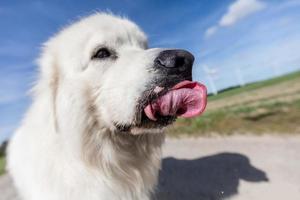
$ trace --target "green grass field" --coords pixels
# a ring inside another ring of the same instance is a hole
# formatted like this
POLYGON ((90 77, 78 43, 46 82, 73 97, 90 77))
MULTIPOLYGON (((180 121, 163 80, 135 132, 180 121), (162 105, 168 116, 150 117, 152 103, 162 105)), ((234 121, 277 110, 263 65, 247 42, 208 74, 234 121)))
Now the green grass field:
POLYGON ((212 112, 207 112, 201 117, 194 119, 180 119, 168 130, 168 134, 177 136, 182 134, 191 135, 211 135, 212 133, 222 135, 228 135, 238 133, 238 134, 253 133, 251 134, 275 133, 284 134, 282 133, 293 134, 300 133, 300 99, 289 103, 286 102, 264 103, 254 106, 239 106, 237 107, 220 109, 212 112))
POLYGON ((1 158, 0 156, 0 175, 4 174, 5 172, 5 159, 3 155, 1 158))
POLYGON ((300 72, 296 72, 280 77, 255 83, 249 84, 243 87, 226 90, 215 96, 208 96, 208 105, 211 105, 203 115, 197 118, 191 119, 178 119, 176 123, 168 130, 169 136, 190 135, 209 135, 213 134, 226 135, 238 133, 239 134, 251 133, 252 134, 274 133, 285 134, 295 134, 300 133, 300 96, 294 96, 295 93, 299 94, 300 88, 300 72), (239 100, 249 93, 251 101, 226 106, 228 101, 239 100), (288 94, 280 95, 284 89, 290 85, 297 89, 288 94), (262 98, 269 89, 275 94, 267 98, 262 98), (215 104, 216 101, 220 105, 224 102, 224 106, 219 106, 216 110, 212 108, 215 104), (255 99, 252 95, 251 91, 261 97, 255 99))

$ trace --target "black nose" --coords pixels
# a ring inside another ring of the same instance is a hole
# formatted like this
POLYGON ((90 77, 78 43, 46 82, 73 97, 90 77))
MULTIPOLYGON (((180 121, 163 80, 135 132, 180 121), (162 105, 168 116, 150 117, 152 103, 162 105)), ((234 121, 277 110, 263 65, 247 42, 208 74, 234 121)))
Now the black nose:
POLYGON ((177 75, 182 74, 182 75, 191 77, 192 70, 192 66, 194 61, 194 57, 190 52, 183 50, 166 50, 161 52, 160 52, 158 56, 154 61, 156 66, 161 69, 167 71, 168 74, 172 74, 177 75))

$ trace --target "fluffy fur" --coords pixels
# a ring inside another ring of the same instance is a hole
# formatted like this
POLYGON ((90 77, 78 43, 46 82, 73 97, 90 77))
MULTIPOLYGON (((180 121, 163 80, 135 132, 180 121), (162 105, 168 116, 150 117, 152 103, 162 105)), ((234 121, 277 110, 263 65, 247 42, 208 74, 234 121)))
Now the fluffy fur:
POLYGON ((156 78, 158 74, 153 69, 153 61, 162 49, 147 49, 147 40, 143 32, 134 24, 126 19, 121 18, 102 13, 98 13, 83 19, 62 30, 45 44, 39 61, 40 75, 33 92, 33 102, 23 121, 21 126, 16 132, 10 142, 8 154, 8 169, 23 200, 109 200, 145 200, 149 199, 157 180, 161 156, 161 146, 164 140, 164 136, 161 129, 157 128, 148 129, 135 125, 139 123, 141 117, 137 112, 138 102, 142 95, 156 78), (114 57, 101 60, 97 59, 91 59, 93 54, 103 46, 113 51, 114 57), (128 131, 119 131, 117 127, 129 125, 133 127, 128 131))

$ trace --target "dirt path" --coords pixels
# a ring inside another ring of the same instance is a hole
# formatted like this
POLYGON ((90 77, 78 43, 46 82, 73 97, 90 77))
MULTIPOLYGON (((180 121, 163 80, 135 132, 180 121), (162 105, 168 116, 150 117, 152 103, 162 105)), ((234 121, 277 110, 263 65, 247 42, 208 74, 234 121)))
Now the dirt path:
MULTIPOLYGON (((159 188, 155 199, 172 200, 222 200, 226 199, 237 200, 267 200, 265 199, 280 200, 285 199, 292 200, 300 199, 300 136, 279 137, 271 136, 235 136, 233 137, 195 138, 173 139, 167 139, 164 149, 163 169, 160 175, 159 188)), ((0 200, 16 200, 16 196, 14 191, 11 186, 11 182, 8 176, 2 176, 0 179, 0 200)))

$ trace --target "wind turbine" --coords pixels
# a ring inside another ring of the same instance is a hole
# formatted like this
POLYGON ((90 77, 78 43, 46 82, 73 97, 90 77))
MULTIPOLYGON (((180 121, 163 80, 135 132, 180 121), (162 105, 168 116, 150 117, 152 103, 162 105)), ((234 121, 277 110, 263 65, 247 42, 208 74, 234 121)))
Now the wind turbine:
POLYGON ((216 69, 211 69, 207 67, 209 66, 204 65, 203 67, 203 71, 204 70, 206 74, 211 88, 214 95, 217 95, 218 93, 215 83, 214 79, 218 73, 218 70, 216 69))
POLYGON ((237 81, 240 87, 246 86, 245 85, 245 83, 243 75, 239 66, 236 66, 235 69, 235 73, 237 81))

